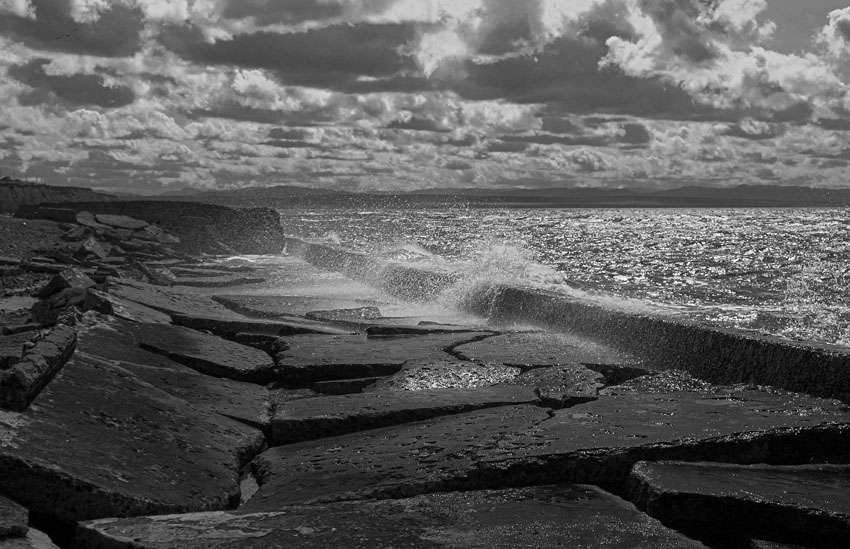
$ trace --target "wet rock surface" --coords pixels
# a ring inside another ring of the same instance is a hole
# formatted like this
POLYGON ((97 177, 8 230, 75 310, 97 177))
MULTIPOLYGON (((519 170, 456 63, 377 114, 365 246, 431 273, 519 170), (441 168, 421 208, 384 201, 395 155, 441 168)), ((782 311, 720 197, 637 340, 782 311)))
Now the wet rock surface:
POLYGON ((21 537, 0 538, 0 549, 59 549, 59 547, 53 543, 50 537, 46 534, 31 527, 25 536, 21 537))
POLYGON ((271 381, 275 375, 275 365, 268 354, 260 350, 187 328, 160 324, 137 324, 129 327, 140 347, 148 351, 168 357, 172 360, 210 376, 227 378, 240 381, 263 382, 271 381))
POLYGON ((133 539, 136 547, 156 549, 201 548, 225 543, 237 547, 266 548, 285 546, 294 548, 347 547, 466 547, 470 548, 575 547, 671 549, 703 547, 642 514, 629 504, 594 487, 562 485, 499 491, 439 494, 392 501, 369 501, 283 508, 277 511, 253 514, 231 513, 211 513, 92 522, 82 526, 80 536, 83 548, 108 549, 123 547, 124 539, 133 539))
POLYGON ((462 343, 485 337, 491 334, 468 332, 464 333, 384 338, 368 338, 364 335, 335 336, 303 335, 281 338, 287 349, 275 355, 275 362, 280 372, 281 380, 288 383, 294 383, 395 374, 408 360, 448 359, 447 349, 462 343))
MULTIPOLYGON (((97 355, 78 351, 61 372, 45 389, 25 414, 6 414, 0 420, 0 492, 11 494, 34 513, 67 524, 88 518, 228 508, 238 504, 240 459, 263 443, 260 432, 224 418, 215 419, 183 400, 153 386, 129 371, 97 355)), ((83 332, 79 337, 84 344, 88 336, 83 332)))
POLYGON ((790 460, 795 463, 848 457, 845 445, 850 433, 847 414, 840 403, 796 395, 749 391, 696 395, 689 393, 606 397, 559 411, 527 406, 511 406, 456 415, 321 440, 272 448, 257 458, 256 466, 261 474, 261 489, 245 507, 260 510, 265 502, 294 503, 312 500, 376 496, 395 497, 435 490, 505 487, 517 482, 563 480, 616 486, 624 484, 633 463, 642 459, 709 456, 717 460, 748 462, 790 460))
POLYGON ((126 300, 135 302, 155 310, 168 314, 206 315, 228 317, 234 317, 233 313, 206 296, 185 291, 179 291, 134 280, 111 278, 108 281, 108 290, 110 294, 126 300))
POLYGON ((509 333, 458 346, 454 350, 457 355, 469 360, 480 362, 497 362, 526 369, 540 367, 582 363, 605 364, 638 364, 639 360, 634 356, 620 352, 612 348, 584 338, 562 334, 537 332, 535 333, 509 333))
POLYGON ((279 336, 302 334, 347 335, 351 332, 304 318, 288 317, 289 321, 259 320, 236 317, 230 312, 223 315, 173 314, 171 317, 174 324, 198 330, 208 331, 223 337, 233 338, 239 334, 261 334, 279 336))
POLYGON ((83 303, 83 311, 95 310, 100 313, 135 322, 170 324, 172 319, 169 315, 136 302, 121 298, 104 291, 89 289, 83 303))
POLYGON ((658 462, 635 464, 629 480, 630 495, 637 505, 669 526, 710 542, 740 542, 752 538, 824 548, 846 547, 850 540, 850 465, 789 466, 785 467, 758 465, 745 466, 713 463, 658 462))
POLYGON ((302 316, 310 318, 312 312, 339 309, 360 310, 367 308, 374 313, 377 304, 373 301, 341 298, 335 298, 299 295, 261 295, 238 295, 227 294, 215 296, 216 301, 233 311, 254 318, 287 320, 295 316, 302 316))
POLYGON ((171 360, 164 356, 146 351, 140 345, 137 331, 140 327, 119 319, 99 318, 97 324, 87 329, 86 336, 79 346, 78 351, 94 357, 102 362, 126 369, 154 387, 185 401, 200 410, 221 415, 264 430, 268 429, 271 414, 270 391, 264 386, 204 375, 192 368, 171 360))
POLYGON ((0 496, 0 541, 4 537, 10 536, 17 537, 25 536, 28 529, 28 513, 27 509, 8 499, 0 496))
POLYGON ((540 399, 532 388, 501 386, 497 387, 479 388, 475 391, 460 389, 437 389, 408 392, 381 393, 375 392, 297 400, 277 407, 272 421, 271 442, 275 444, 285 444, 392 425, 481 409, 520 404, 538 403, 540 399))

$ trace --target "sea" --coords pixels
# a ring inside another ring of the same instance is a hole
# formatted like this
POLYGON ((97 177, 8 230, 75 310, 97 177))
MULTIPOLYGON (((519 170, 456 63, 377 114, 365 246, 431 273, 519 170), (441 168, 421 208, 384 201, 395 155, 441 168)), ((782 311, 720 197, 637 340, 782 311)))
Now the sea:
POLYGON ((328 208, 280 210, 282 225, 289 236, 327 241, 393 261, 453 271, 469 280, 536 286, 592 300, 689 319, 716 326, 755 331, 792 340, 850 346, 850 208, 714 209, 561 209, 481 208, 461 206, 442 208, 328 208))

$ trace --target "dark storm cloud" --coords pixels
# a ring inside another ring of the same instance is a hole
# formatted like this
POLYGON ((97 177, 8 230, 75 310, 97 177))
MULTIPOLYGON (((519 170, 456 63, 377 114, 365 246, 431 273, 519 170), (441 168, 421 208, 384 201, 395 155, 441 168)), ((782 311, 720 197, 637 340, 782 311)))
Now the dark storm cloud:
POLYGON ((836 29, 844 40, 850 42, 850 20, 843 19, 836 22, 836 29))
POLYGON ((143 17, 140 10, 119 4, 112 4, 101 12, 98 20, 90 23, 80 23, 73 20, 69 0, 32 0, 35 11, 35 20, 6 13, 0 14, 0 34, 8 35, 32 48, 46 50, 111 57, 132 55, 141 49, 141 32, 143 28, 143 17))
POLYGON ((308 149, 317 149, 321 147, 318 144, 305 141, 295 140, 275 139, 277 140, 270 140, 260 143, 263 145, 284 149, 297 149, 301 148, 308 149))
POLYGON ((0 144, 0 150, 16 150, 24 145, 23 142, 13 137, 6 137, 0 144))
POLYGON ((394 129, 431 132, 442 133, 447 133, 451 131, 432 120, 418 117, 414 117, 405 121, 401 120, 391 121, 385 128, 394 129))
POLYGON ((674 53, 694 63, 700 63, 711 60, 717 57, 717 52, 705 30, 697 21, 701 13, 712 4, 716 3, 715 0, 641 0, 640 5, 644 14, 650 15, 656 23, 661 35, 674 53))
POLYGON ((653 116, 690 118, 709 115, 709 109, 697 106, 689 94, 678 87, 654 78, 636 78, 627 76, 617 68, 599 68, 599 62, 608 53, 605 46, 584 38, 561 37, 548 45, 539 53, 509 58, 486 64, 468 61, 464 67, 467 78, 451 85, 462 97, 473 100, 492 99, 506 99, 519 103, 549 103, 549 112, 579 113, 604 112, 653 116))
POLYGON ((346 14, 346 7, 357 8, 360 13, 378 13, 386 9, 392 4, 394 0, 362 0, 348 1, 348 7, 345 0, 330 1, 310 0, 225 0, 222 14, 225 18, 234 19, 252 18, 258 25, 267 25, 280 23, 292 25, 310 21, 322 21, 340 17, 346 14))
POLYGON ((838 159, 832 159, 830 160, 825 160, 819 163, 818 167, 823 169, 838 168, 844 168, 850 166, 850 162, 846 160, 838 159))
POLYGON ((95 105, 106 108, 114 108, 127 105, 135 101, 135 95, 132 89, 121 86, 111 87, 105 85, 102 77, 97 75, 78 74, 67 76, 48 75, 43 68, 50 62, 46 59, 35 59, 23 65, 12 66, 8 71, 9 76, 33 88, 35 91, 25 93, 22 98, 22 104, 35 104, 44 102, 53 94, 60 99, 74 104, 87 105, 95 105))
POLYGON ((722 134, 728 136, 742 138, 755 141, 772 139, 784 134, 785 128, 780 125, 769 125, 767 124, 753 127, 745 124, 734 124, 727 127, 727 129, 722 134))
POLYGON ((581 127, 570 120, 565 118, 553 117, 543 117, 541 129, 545 132, 560 134, 573 134, 580 133, 583 131, 581 127))
POLYGON ((611 139, 605 136, 595 135, 571 136, 543 134, 538 134, 534 135, 527 135, 513 136, 507 135, 499 137, 503 143, 519 143, 549 145, 580 146, 605 146, 611 144, 611 139))
POLYGON ((215 118, 223 118, 245 122, 251 122, 267 124, 280 124, 286 122, 286 114, 281 111, 244 106, 234 102, 225 102, 218 105, 213 109, 198 109, 190 111, 187 115, 192 119, 215 118))
POLYGON ((341 89, 357 81, 358 77, 392 77, 403 71, 412 71, 417 68, 412 58, 402 53, 401 49, 416 36, 417 26, 413 24, 359 24, 355 25, 338 25, 301 32, 282 34, 267 32, 237 35, 231 39, 207 43, 197 28, 170 26, 162 37, 166 46, 180 55, 195 62, 265 69, 273 71, 284 84, 306 85, 331 89, 341 89))
POLYGON ((839 119, 820 119, 815 123, 819 126, 824 129, 834 131, 850 131, 850 119, 841 118, 839 119))
POLYGON ((447 162, 443 167, 446 169, 460 171, 472 170, 474 167, 472 164, 466 161, 457 160, 453 160, 447 162))
POLYGON ((310 135, 309 131, 303 129, 293 128, 287 128, 277 127, 269 130, 268 135, 269 139, 290 140, 303 140, 310 135))
POLYGON ((517 153, 526 151, 530 145, 530 143, 521 141, 514 141, 510 142, 502 141, 495 141, 487 144, 487 150, 490 152, 494 152, 517 153))
POLYGON ((619 139, 621 142, 633 145, 643 145, 649 143, 652 139, 652 135, 647 128, 643 124, 635 123, 627 123, 622 126, 624 133, 619 139))

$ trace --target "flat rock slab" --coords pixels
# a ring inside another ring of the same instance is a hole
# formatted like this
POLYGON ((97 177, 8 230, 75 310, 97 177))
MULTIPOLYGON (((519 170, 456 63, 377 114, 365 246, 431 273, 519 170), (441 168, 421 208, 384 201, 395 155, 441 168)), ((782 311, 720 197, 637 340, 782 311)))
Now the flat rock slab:
POLYGON ((850 416, 841 403, 829 400, 757 391, 740 391, 727 394, 703 394, 633 395, 603 398, 556 412, 533 406, 512 406, 489 409, 273 448, 258 457, 256 463, 263 487, 245 506, 256 511, 270 504, 370 496, 395 497, 437 490, 497 488, 528 482, 571 481, 624 487, 633 463, 648 459, 699 459, 707 457, 750 463, 786 460, 837 459, 847 455, 850 444, 850 416))
POLYGON ((184 401, 154 387, 129 371, 78 353, 42 393, 26 413, 15 416, 0 415, 0 490, 28 507, 30 511, 66 524, 94 518, 225 509, 234 507, 240 500, 239 481, 240 458, 263 444, 262 433, 244 425, 202 412, 184 401))
POLYGON ((282 316, 301 316, 311 311, 346 308, 351 309, 382 305, 370 300, 359 300, 317 297, 313 296, 247 295, 220 295, 213 297, 216 301, 236 312, 255 318, 266 318, 273 319, 282 316))
POLYGON ((123 215, 101 214, 96 214, 95 218, 98 223, 112 227, 134 231, 143 229, 149 226, 149 223, 138 219, 123 215))
POLYGON ((326 395, 340 395, 360 393, 385 378, 379 376, 373 377, 359 378, 340 380, 333 380, 316 382, 311 385, 312 389, 321 394, 326 395))
POLYGON ((404 391, 418 391, 453 388, 459 389, 464 388, 468 389, 512 382, 521 374, 521 369, 497 364, 488 364, 484 365, 473 362, 458 360, 451 357, 445 359, 433 360, 414 360, 405 362, 402 368, 398 373, 382 379, 364 390, 368 392, 393 390, 404 391))
POLYGON ((114 316, 118 318, 135 322, 169 324, 171 323, 171 317, 167 314, 130 300, 121 298, 106 292, 89 289, 83 304, 83 311, 93 310, 103 314, 114 316))
POLYGON ((37 331, 45 327, 41 324, 35 323, 26 323, 22 324, 4 325, 0 328, 0 333, 5 336, 9 336, 27 333, 31 333, 37 331))
POLYGON ((139 303, 149 308, 169 314, 212 315, 232 318, 240 316, 220 305, 208 297, 194 293, 188 289, 180 290, 172 289, 127 279, 108 278, 109 293, 120 298, 139 303))
POLYGON ((275 366, 270 356, 261 350, 243 345, 201 332, 179 326, 159 324, 136 324, 128 327, 138 342, 139 346, 148 351, 165 356, 179 363, 211 376, 258 383, 266 383, 275 377, 275 366))
POLYGON ((220 276, 219 276, 208 277, 177 277, 174 281, 174 285, 183 286, 207 288, 218 288, 239 286, 264 283, 267 279, 259 277, 220 276))
POLYGON ((87 328, 86 335, 78 346, 77 352, 84 353, 92 359, 130 371, 143 381, 189 403, 197 409, 227 417, 264 431, 268 430, 271 417, 271 399, 269 390, 260 385, 207 376, 158 354, 151 353, 138 347, 132 335, 133 327, 126 322, 116 319, 102 318, 97 324, 87 328))
POLYGON ((0 549, 59 549, 46 534, 37 530, 30 528, 25 537, 6 538, 0 539, 0 549))
POLYGON ((281 338, 288 348, 274 356, 283 382, 309 382, 396 374, 408 360, 444 360, 450 357, 444 350, 460 343, 484 337, 489 334, 466 332, 466 333, 384 338, 369 338, 361 335, 331 336, 303 335, 281 338))
POLYGON ((254 548, 399 547, 463 548, 572 547, 671 549, 704 547, 639 512, 631 505, 594 487, 575 485, 560 485, 498 491, 436 494, 400 500, 347 502, 324 505, 289 507, 267 513, 247 514, 226 512, 96 521, 81 525, 78 535, 83 546, 92 549, 124 549, 129 538, 138 549, 199 549, 213 546, 254 548))
POLYGON ((365 326, 365 333, 371 337, 390 336, 417 335, 459 333, 473 331, 488 331, 483 326, 467 326, 444 324, 434 322, 422 321, 420 317, 410 318, 405 318, 389 318, 362 325, 365 326))
POLYGON ((209 331, 223 337, 233 338, 239 334, 261 334, 279 336, 302 334, 347 335, 351 332, 321 323, 302 318, 296 318, 290 317, 291 321, 260 320, 245 318, 233 318, 234 313, 226 313, 232 316, 220 316, 189 314, 172 314, 172 320, 174 324, 198 330, 209 331))
POLYGON ((18 537, 25 536, 28 530, 29 513, 27 509, 0 495, 0 539, 7 536, 14 536, 18 537))
POLYGON ((508 365, 529 368, 580 363, 599 364, 637 364, 639 359, 611 348, 580 337, 566 334, 533 332, 531 333, 515 333, 499 335, 455 348, 455 353, 463 358, 481 362, 498 362, 508 365))
POLYGON ((481 409, 520 404, 535 404, 539 399, 533 388, 502 386, 498 387, 483 387, 472 390, 464 389, 440 389, 406 392, 367 393, 321 397, 294 401, 277 408, 271 425, 272 442, 276 444, 286 444, 342 434, 481 409))
POLYGON ((760 465, 747 466, 712 463, 642 462, 635 465, 630 477, 630 496, 650 514, 678 530, 709 540, 744 540, 755 538, 819 547, 842 548, 850 546, 850 465, 836 466, 824 465, 783 467, 760 465))

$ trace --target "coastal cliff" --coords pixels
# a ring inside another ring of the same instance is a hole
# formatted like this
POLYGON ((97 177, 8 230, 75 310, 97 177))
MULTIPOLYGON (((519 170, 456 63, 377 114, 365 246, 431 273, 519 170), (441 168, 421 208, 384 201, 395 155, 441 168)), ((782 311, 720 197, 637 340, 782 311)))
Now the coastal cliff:
POLYGON ((21 206, 51 202, 97 202, 115 200, 114 196, 96 192, 86 188, 72 187, 62 187, 34 184, 5 177, 0 180, 0 213, 15 213, 21 206))
POLYGON ((279 253, 283 246, 283 232, 277 212, 269 208, 239 209, 207 204, 161 201, 115 201, 111 202, 88 202, 50 203, 24 206, 17 211, 16 217, 28 219, 47 219, 64 222, 75 222, 78 212, 89 212, 96 215, 121 215, 143 220, 179 235, 181 240, 180 250, 189 253, 225 253, 270 254, 279 253))

